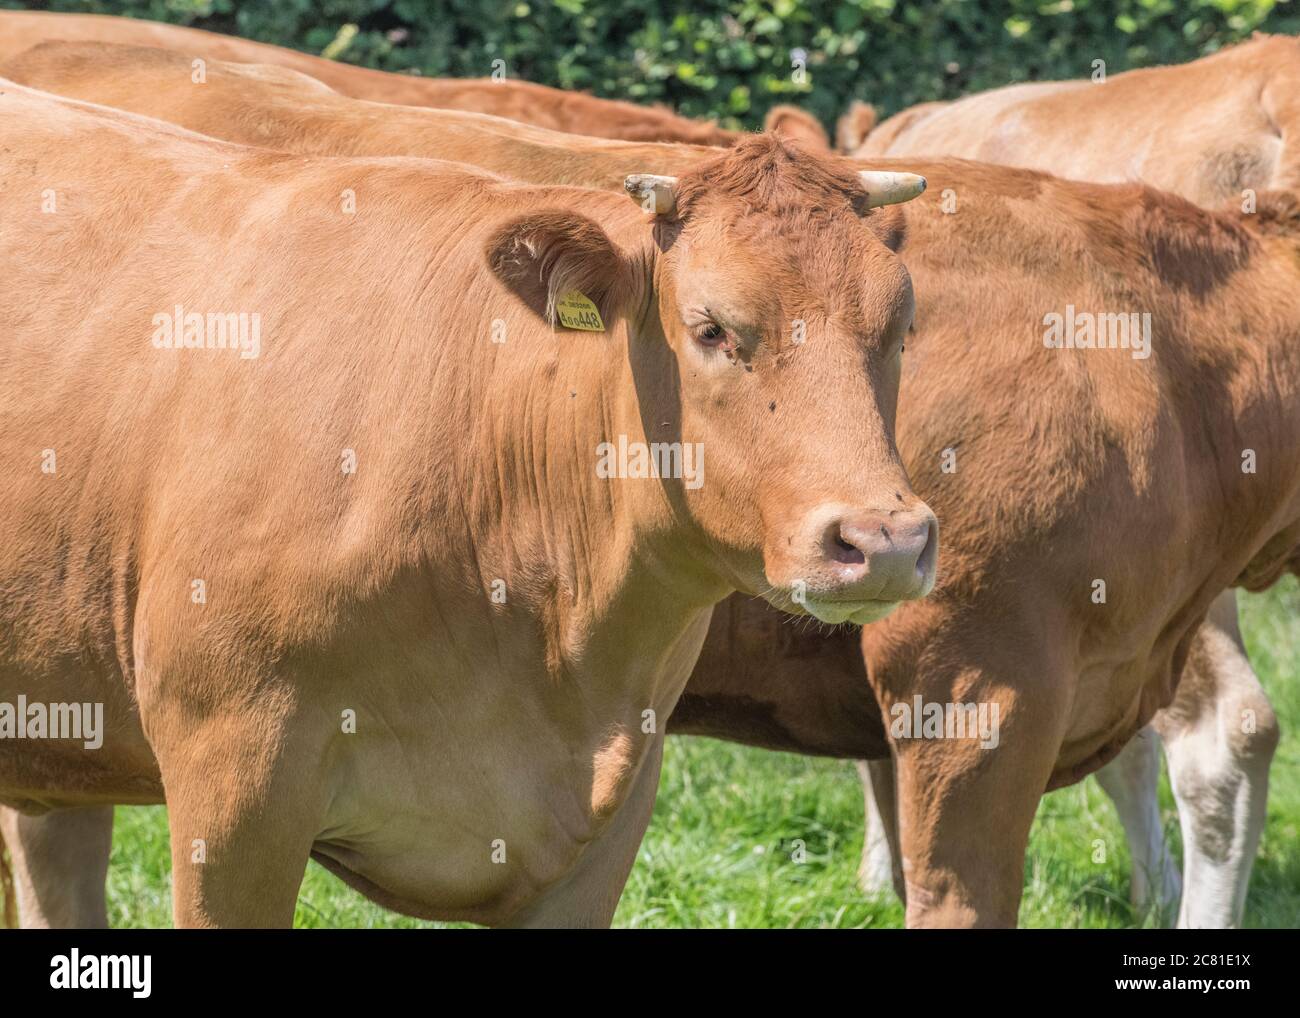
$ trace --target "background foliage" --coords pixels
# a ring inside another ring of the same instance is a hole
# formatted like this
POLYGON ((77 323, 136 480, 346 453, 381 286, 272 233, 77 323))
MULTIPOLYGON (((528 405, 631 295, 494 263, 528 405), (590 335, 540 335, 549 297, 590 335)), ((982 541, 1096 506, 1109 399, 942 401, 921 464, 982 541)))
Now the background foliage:
POLYGON ((501 58, 509 76, 605 96, 669 104, 687 115, 717 117, 732 126, 757 127, 770 105, 794 100, 830 125, 853 96, 873 101, 884 115, 920 101, 951 97, 1016 81, 1087 76, 1095 59, 1103 59, 1109 74, 1136 66, 1187 61, 1261 30, 1300 34, 1300 0, 762 0, 101 0, 28 3, 0 0, 0 5, 116 14, 182 23, 309 51, 384 69, 436 76, 485 76, 501 58), (796 83, 792 54, 805 54, 807 76, 796 83))

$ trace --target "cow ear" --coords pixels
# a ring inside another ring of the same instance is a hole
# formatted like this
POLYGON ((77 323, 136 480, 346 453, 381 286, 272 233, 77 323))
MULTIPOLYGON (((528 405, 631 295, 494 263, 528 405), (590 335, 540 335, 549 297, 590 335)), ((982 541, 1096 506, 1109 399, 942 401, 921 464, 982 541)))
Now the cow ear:
POLYGON ((895 253, 900 252, 905 242, 906 236, 907 220, 903 209, 897 206, 888 206, 874 210, 864 220, 867 226, 885 246, 895 253))
POLYGON ((764 131, 779 134, 788 139, 802 144, 814 151, 827 151, 830 147, 829 137, 819 120, 807 111, 788 104, 778 104, 770 109, 764 119, 764 131))
POLYGON ((855 99, 846 112, 837 123, 837 149, 842 153, 853 154, 866 140, 867 136, 877 123, 877 114, 873 106, 855 99))
MULTIPOLYGON (((586 217, 564 209, 545 209, 523 215, 507 222, 490 237, 485 251, 489 266, 498 279, 540 317, 553 326, 559 324, 564 306, 583 307, 583 300, 595 306, 603 328, 625 311, 630 290, 630 268, 624 255, 597 224, 586 217), (576 293, 582 300, 571 299, 576 293)), ((580 328, 596 328, 590 325, 576 325, 580 328)), ((591 322, 589 314, 581 320, 591 322)))

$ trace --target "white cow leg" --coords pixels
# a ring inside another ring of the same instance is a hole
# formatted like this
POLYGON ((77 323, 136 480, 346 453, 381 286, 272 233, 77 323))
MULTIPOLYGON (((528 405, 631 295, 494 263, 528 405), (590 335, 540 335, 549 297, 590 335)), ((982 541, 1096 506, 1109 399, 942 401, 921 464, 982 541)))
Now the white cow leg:
POLYGON ((1247 658, 1237 623, 1235 595, 1231 590, 1217 599, 1207 620, 1199 630, 1175 700, 1154 722, 1164 741, 1173 790, 1179 808, 1184 847, 1184 896, 1177 925, 1181 928, 1235 928, 1241 923, 1249 877, 1265 820, 1269 768, 1280 736, 1276 716, 1247 658))
POLYGON ((1164 835, 1158 804, 1158 782, 1160 770, 1159 736, 1148 726, 1141 730, 1112 761, 1096 773, 1097 781, 1114 803, 1129 844, 1131 863, 1131 899, 1136 909, 1142 912, 1154 910, 1164 924, 1173 919, 1180 895, 1180 877, 1164 835))
POLYGON ((105 887, 111 844, 114 811, 112 805, 55 810, 35 817, 0 806, 0 832, 11 857, 20 926, 29 929, 99 929, 108 927, 105 887))
POLYGON ((651 817, 658 787, 662 760, 663 738, 660 734, 644 760, 624 801, 599 836, 587 846, 574 870, 556 885, 509 918, 505 925, 512 927, 551 928, 604 928, 610 925, 651 817))
POLYGON ((895 775, 893 761, 890 757, 880 760, 858 761, 857 766, 863 787, 865 804, 865 825, 864 846, 858 874, 859 887, 867 896, 882 897, 892 890, 905 905, 906 899, 899 846, 895 775))

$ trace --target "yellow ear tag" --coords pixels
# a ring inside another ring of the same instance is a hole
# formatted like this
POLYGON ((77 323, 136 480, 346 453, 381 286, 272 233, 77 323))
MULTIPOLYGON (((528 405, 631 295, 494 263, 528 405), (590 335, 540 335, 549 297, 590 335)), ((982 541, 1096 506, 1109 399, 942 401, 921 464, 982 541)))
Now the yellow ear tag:
POLYGON ((605 331, 605 327, 598 310, 593 302, 579 291, 570 291, 559 298, 556 307, 560 323, 570 329, 589 331, 605 331))

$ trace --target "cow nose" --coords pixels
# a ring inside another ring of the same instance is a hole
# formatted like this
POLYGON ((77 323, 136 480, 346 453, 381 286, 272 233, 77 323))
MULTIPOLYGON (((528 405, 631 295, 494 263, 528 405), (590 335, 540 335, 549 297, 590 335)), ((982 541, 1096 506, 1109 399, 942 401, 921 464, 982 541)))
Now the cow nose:
POLYGON ((823 534, 822 552, 833 574, 845 591, 861 590, 880 600, 894 600, 927 594, 933 583, 938 543, 937 520, 927 506, 915 510, 886 513, 865 512, 841 516, 830 521, 823 534))

